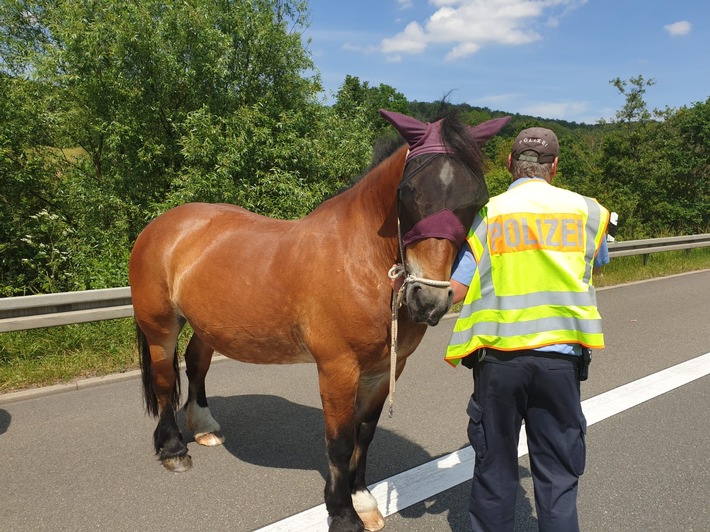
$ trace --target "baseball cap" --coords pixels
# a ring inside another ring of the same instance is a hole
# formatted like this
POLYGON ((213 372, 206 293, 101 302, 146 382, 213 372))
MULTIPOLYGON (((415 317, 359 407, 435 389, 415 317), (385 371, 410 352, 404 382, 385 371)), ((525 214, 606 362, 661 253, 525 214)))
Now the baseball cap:
POLYGON ((519 133, 515 140, 511 151, 513 160, 521 160, 543 164, 548 163, 552 163, 559 152, 559 145, 558 140, 554 132, 548 129, 539 127, 534 127, 523 130, 519 133), (537 156, 530 154, 521 155, 527 151, 531 151, 536 152, 537 156))

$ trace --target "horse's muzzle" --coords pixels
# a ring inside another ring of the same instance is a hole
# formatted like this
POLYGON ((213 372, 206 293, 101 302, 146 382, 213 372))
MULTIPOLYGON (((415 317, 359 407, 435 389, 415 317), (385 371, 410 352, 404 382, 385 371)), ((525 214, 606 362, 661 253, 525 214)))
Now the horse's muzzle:
POLYGON ((444 287, 428 286, 422 283, 414 282, 407 286, 405 296, 406 305, 410 318, 417 323, 425 323, 431 326, 437 325, 440 320, 450 309, 453 301, 453 289, 449 287, 444 287))

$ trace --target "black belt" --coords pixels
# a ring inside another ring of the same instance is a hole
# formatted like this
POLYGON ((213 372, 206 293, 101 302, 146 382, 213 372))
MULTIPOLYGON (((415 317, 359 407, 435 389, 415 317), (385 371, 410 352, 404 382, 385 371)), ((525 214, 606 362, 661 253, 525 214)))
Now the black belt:
POLYGON ((503 362, 508 361, 520 356, 531 356, 554 359, 569 360, 577 365, 578 380, 582 381, 588 379, 588 368, 591 361, 591 350, 583 347, 583 351, 582 356, 529 349, 510 351, 503 351, 492 348, 481 348, 475 351, 461 360, 462 365, 470 369, 472 369, 476 363, 484 362, 487 357, 503 362))
POLYGON ((520 356, 531 356, 545 358, 551 358, 564 360, 568 360, 572 362, 579 363, 583 357, 576 355, 566 355, 562 353, 556 353, 553 351, 537 351, 534 349, 518 349, 514 351, 502 351, 488 347, 482 347, 469 355, 461 359, 461 363, 466 367, 470 369, 477 363, 482 362, 489 357, 500 362, 506 362, 520 356))
POLYGON ((503 351, 491 348, 482 348, 484 351, 484 355, 478 354, 478 358, 484 360, 487 356, 499 361, 508 361, 516 357, 523 356, 532 356, 546 358, 567 360, 576 361, 582 357, 572 354, 566 354, 549 351, 542 351, 531 349, 526 349, 510 351, 503 351))

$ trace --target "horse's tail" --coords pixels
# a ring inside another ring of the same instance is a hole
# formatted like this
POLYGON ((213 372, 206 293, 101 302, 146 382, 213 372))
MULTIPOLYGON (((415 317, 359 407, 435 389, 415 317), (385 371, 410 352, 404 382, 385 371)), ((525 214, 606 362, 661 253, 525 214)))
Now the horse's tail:
MULTIPOLYGON (((151 368, 151 359, 148 340, 136 322, 137 343, 138 347, 140 365, 142 377, 143 393, 146 410, 149 414, 155 417, 159 416, 159 407, 157 397, 154 386, 154 381, 151 368)), ((175 384, 171 396, 171 404, 174 409, 178 408, 180 400, 180 390, 181 386, 177 348, 176 347, 173 359, 173 367, 175 378, 175 384)))

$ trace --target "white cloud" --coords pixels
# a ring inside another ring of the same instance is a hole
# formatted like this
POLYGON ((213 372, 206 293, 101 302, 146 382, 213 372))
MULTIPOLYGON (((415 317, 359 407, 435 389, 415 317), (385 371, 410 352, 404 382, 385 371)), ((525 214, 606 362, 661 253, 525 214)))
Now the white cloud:
POLYGON ((524 106, 519 112, 527 115, 561 119, 573 121, 578 119, 578 117, 587 111, 587 102, 583 101, 571 101, 567 102, 539 102, 524 106))
POLYGON ((396 0, 399 5, 401 10, 404 10, 409 9, 413 7, 413 3, 412 0, 396 0))
POLYGON ((665 25, 664 28, 671 36, 684 36, 690 33, 692 27, 689 21, 680 21, 671 24, 665 25))
MULTIPOLYGON (((397 35, 382 40, 380 49, 384 52, 421 53, 431 45, 449 46, 445 59, 453 60, 469 56, 479 51, 483 46, 492 44, 507 45, 519 45, 533 42, 543 38, 533 27, 556 26, 569 11, 585 4, 588 0, 430 0, 437 9, 423 24, 413 20, 397 35)), ((404 4, 404 0, 399 0, 400 4, 404 4)))
POLYGON ((382 39, 381 46, 382 51, 389 54, 399 52, 418 53, 426 50, 426 36, 424 31, 420 25, 416 22, 410 22, 407 26, 404 31, 399 34, 395 37, 390 39, 382 39))
POLYGON ((480 45, 476 43, 471 42, 467 42, 456 46, 445 56, 445 60, 448 61, 455 60, 459 58, 466 57, 475 53, 480 49, 480 45))

